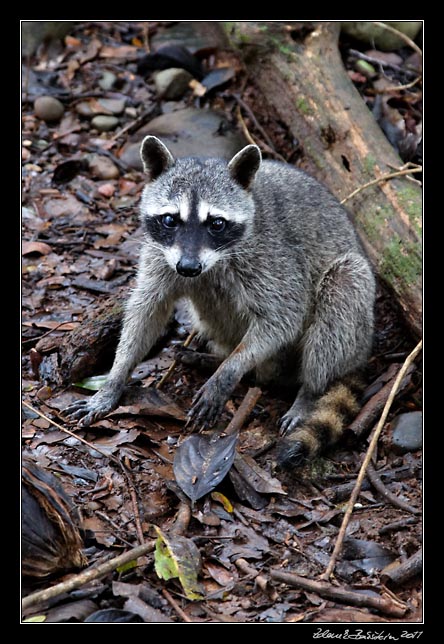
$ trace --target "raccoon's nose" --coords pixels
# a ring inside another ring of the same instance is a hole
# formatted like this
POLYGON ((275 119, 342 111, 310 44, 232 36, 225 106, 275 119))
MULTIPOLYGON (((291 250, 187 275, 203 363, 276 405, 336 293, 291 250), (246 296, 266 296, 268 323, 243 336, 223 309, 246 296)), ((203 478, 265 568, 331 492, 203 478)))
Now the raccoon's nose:
POLYGON ((202 271, 202 265, 197 258, 182 257, 178 262, 176 266, 176 269, 179 274, 186 277, 194 277, 199 275, 202 271))

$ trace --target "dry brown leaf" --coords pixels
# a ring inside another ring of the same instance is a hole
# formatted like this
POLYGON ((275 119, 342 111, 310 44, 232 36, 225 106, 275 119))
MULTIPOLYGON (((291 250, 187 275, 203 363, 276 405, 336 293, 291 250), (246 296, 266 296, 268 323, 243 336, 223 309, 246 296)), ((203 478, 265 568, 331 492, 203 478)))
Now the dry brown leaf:
POLYGON ((102 47, 100 54, 100 58, 125 58, 133 60, 137 58, 138 54, 138 48, 131 45, 122 45, 117 47, 107 46, 102 47))
POLYGON ((23 256, 35 253, 42 255, 46 255, 52 252, 52 248, 47 244, 43 242, 33 241, 24 241, 22 244, 22 254, 23 256))

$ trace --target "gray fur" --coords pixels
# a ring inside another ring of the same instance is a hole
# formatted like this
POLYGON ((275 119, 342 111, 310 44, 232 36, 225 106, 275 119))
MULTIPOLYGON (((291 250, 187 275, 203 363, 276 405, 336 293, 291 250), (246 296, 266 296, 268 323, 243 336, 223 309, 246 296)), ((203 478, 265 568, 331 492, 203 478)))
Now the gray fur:
POLYGON ((218 159, 178 159, 172 164, 168 150, 154 137, 147 137, 141 147, 147 175, 151 177, 150 162, 156 164, 156 145, 164 171, 145 186, 141 201, 142 223, 187 195, 190 203, 206 203, 242 223, 242 236, 233 243, 208 253, 210 260, 198 277, 181 277, 167 258, 167 249, 147 234, 142 249, 136 285, 128 300, 121 338, 107 385, 87 402, 73 404, 67 412, 87 425, 108 413, 117 403, 130 372, 152 347, 166 326, 178 298, 185 297, 190 301, 195 326, 224 361, 196 395, 190 414, 191 421, 200 426, 213 423, 242 377, 254 369, 260 382, 283 381, 300 385, 298 397, 283 419, 284 430, 291 430, 307 416, 315 400, 337 379, 364 366, 370 353, 373 328, 374 276, 345 210, 331 193, 313 178, 289 165, 271 161, 260 161, 260 149, 249 145, 228 164, 218 159))

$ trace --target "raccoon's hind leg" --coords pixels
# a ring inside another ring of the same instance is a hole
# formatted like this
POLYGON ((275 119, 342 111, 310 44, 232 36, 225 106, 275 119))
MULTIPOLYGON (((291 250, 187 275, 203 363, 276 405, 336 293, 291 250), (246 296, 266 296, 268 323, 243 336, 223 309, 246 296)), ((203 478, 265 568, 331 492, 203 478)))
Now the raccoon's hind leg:
POLYGON ((357 395, 361 385, 353 378, 348 378, 347 384, 343 378, 360 370, 365 364, 371 349, 373 326, 374 280, 367 261, 356 253, 348 253, 334 261, 323 275, 317 288, 313 321, 308 328, 302 341, 301 389, 293 405, 283 418, 281 427, 286 435, 279 448, 279 462, 285 465, 298 464, 302 461, 312 458, 325 448, 338 440, 342 433, 346 419, 358 410, 357 395))

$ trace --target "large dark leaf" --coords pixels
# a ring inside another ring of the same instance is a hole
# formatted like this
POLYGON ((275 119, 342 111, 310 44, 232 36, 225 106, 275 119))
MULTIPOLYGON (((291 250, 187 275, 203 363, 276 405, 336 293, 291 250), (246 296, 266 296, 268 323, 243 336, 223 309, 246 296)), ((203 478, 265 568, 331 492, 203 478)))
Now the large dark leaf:
POLYGON ((195 78, 199 80, 203 78, 203 69, 199 60, 193 55, 189 51, 186 47, 179 45, 164 45, 155 52, 144 55, 137 63, 137 73, 143 75, 155 70, 163 70, 173 67, 182 68, 190 72, 195 78))
POLYGON ((116 622, 125 623, 143 623, 144 621, 140 616, 132 612, 116 608, 108 608, 106 609, 102 609, 90 615, 84 621, 84 623, 118 623, 116 622))
POLYGON ((208 92, 218 87, 220 87, 228 83, 235 75, 235 70, 230 67, 221 67, 213 70, 206 75, 201 82, 208 92))
POLYGON ((344 539, 343 554, 343 559, 349 562, 358 569, 368 574, 373 574, 375 570, 380 570, 393 561, 395 557, 394 553, 376 542, 353 538, 354 537, 347 537, 344 539))
POLYGON ((227 436, 213 435, 209 439, 208 435, 193 435, 182 443, 175 452, 173 468, 177 483, 191 500, 195 501, 214 489, 219 482, 223 479, 230 469, 233 463, 238 434, 235 433, 227 436))

